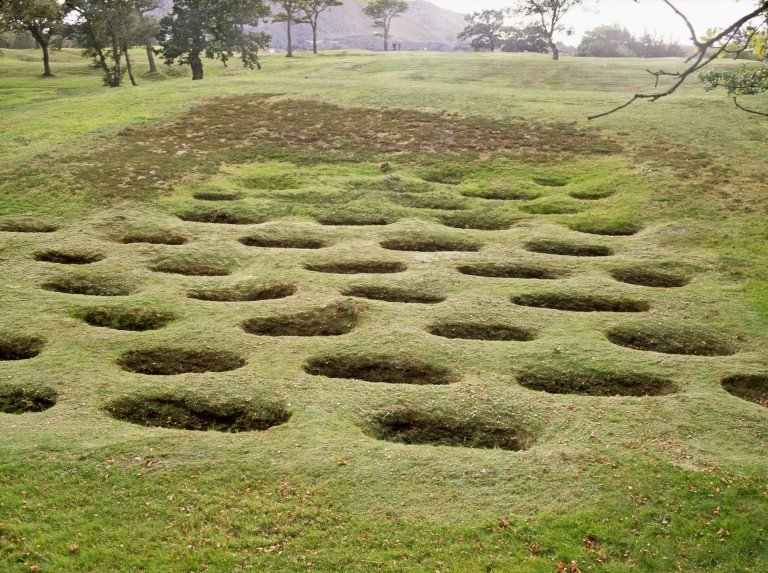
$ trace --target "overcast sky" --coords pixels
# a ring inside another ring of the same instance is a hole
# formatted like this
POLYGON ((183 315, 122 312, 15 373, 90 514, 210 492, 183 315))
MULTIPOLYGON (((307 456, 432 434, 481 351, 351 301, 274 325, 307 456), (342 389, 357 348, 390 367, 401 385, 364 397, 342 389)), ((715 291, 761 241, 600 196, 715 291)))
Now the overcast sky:
MULTIPOLYGON (((640 0, 639 4, 631 0, 602 0, 594 3, 594 11, 590 12, 582 10, 568 15, 566 23, 574 28, 575 35, 570 38, 564 37, 560 38, 570 44, 577 44, 584 32, 599 25, 619 23, 638 36, 645 31, 654 32, 688 45, 690 35, 681 20, 660 0, 640 0)), ((692 20, 698 34, 703 35, 707 28, 721 26, 731 22, 750 10, 755 3, 749 0, 675 0, 674 4, 692 20)), ((493 9, 513 5, 515 0, 429 0, 434 4, 453 11, 468 13, 485 9, 493 9)))

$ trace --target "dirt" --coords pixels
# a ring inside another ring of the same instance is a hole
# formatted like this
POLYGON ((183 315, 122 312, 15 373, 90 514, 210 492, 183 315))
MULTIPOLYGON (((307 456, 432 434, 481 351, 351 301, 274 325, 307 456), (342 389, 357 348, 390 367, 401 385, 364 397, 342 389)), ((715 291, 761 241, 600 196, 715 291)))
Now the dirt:
POLYGON ((243 237, 238 241, 244 245, 252 247, 273 248, 308 249, 320 249, 328 246, 327 242, 321 239, 297 236, 291 237, 271 237, 263 235, 253 235, 251 236, 243 237))
POLYGON ((242 324, 243 329, 250 334, 270 336, 337 336, 351 333, 357 325, 364 307, 360 304, 353 303, 346 301, 340 301, 328 306, 303 312, 291 314, 284 314, 273 316, 246 320, 242 324))
POLYGON ((736 396, 764 407, 768 407, 768 374, 740 374, 726 377, 721 382, 724 389, 728 392, 736 396))
POLYGON ((40 389, 25 388, 5 386, 0 388, 0 413, 11 414, 20 414, 40 412, 47 410, 55 405, 58 397, 55 391, 48 388, 40 389))
POLYGON ((7 334, 2 334, 0 337, 0 361, 6 361, 25 360, 33 358, 41 353, 45 344, 44 339, 32 336, 22 336, 7 334))
POLYGON ((159 347, 150 349, 140 349, 129 351, 121 355, 117 362, 124 370, 149 375, 173 375, 185 373, 222 372, 242 368, 248 362, 243 358, 228 351, 204 349, 187 349, 171 347, 159 347))
POLYGON ((193 194, 193 198, 198 200, 207 201, 232 201, 236 200, 240 198, 241 194, 236 192, 229 193, 225 192, 198 192, 193 194))
POLYGON ((575 231, 588 234, 607 236, 631 236, 636 234, 643 229, 642 225, 628 221, 582 221, 571 224, 570 228, 575 231))
POLYGON ((285 284, 241 284, 228 287, 220 288, 198 289, 190 291, 186 294, 188 298, 206 301, 217 302, 246 302, 268 300, 285 298, 296 293, 298 289, 295 285, 285 284))
POLYGON ((698 329, 678 327, 666 327, 650 324, 646 325, 637 324, 615 327, 609 330, 605 335, 610 342, 636 350, 657 352, 671 354, 709 356, 724 356, 736 353, 736 348, 730 343, 720 336, 698 329))
POLYGON ((482 245, 469 241, 457 239, 442 239, 438 238, 432 239, 415 238, 411 239, 391 239, 380 242, 380 246, 388 250, 426 252, 454 251, 461 252, 475 252, 479 251, 482 245))
POLYGON ((598 396, 656 396, 667 395, 675 392, 675 387, 670 380, 647 374, 632 372, 596 371, 569 372, 558 369, 549 370, 534 370, 522 373, 518 376, 518 380, 521 385, 527 388, 555 394, 572 394, 598 396))
POLYGON ((482 340, 489 341, 530 341, 536 338, 535 332, 524 328, 500 324, 490 324, 478 322, 448 322, 431 325, 427 329, 428 333, 445 338, 458 339, 482 340))
POLYGON ((176 216, 185 221, 216 224, 224 224, 239 225, 258 224, 266 222, 266 219, 252 214, 223 209, 211 209, 205 210, 202 209, 198 210, 192 210, 181 212, 176 216))
POLYGON ((91 264, 105 259, 104 255, 97 253, 81 253, 52 250, 37 253, 33 256, 36 261, 60 264, 73 265, 82 265, 91 264))
POLYGON ((173 313, 134 308, 112 307, 93 308, 81 309, 75 312, 74 316, 92 326, 131 331, 145 331, 159 329, 167 325, 176 318, 173 313))
POLYGON ((457 381, 458 377, 450 372, 447 368, 435 366, 419 360, 398 358, 385 356, 353 356, 331 355, 309 360, 303 369, 309 374, 335 378, 354 379, 379 383, 427 385, 440 385, 449 384, 457 381))
POLYGON ((355 262, 350 262, 306 264, 304 268, 311 271, 327 273, 344 274, 387 274, 404 272, 408 268, 403 262, 375 261, 361 261, 355 262))

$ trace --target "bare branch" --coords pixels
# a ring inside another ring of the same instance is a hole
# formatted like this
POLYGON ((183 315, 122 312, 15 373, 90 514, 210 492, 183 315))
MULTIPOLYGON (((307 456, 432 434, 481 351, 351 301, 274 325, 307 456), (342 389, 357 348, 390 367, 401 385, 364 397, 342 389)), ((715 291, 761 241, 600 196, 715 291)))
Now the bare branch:
POLYGON ((733 98, 732 98, 735 106, 741 110, 748 113, 766 117, 768 117, 768 112, 764 112, 750 109, 744 107, 738 102, 736 97, 735 97, 733 98))

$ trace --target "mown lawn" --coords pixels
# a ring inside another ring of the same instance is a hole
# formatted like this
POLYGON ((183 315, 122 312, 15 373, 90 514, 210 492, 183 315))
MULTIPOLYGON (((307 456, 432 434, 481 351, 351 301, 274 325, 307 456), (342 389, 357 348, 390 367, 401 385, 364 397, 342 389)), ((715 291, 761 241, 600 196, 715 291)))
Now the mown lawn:
POLYGON ((107 89, 75 50, 55 53, 53 80, 40 78, 36 53, 6 50, 0 61, 0 565, 2 571, 303 571, 739 572, 768 570, 764 517, 768 504, 768 274, 766 121, 743 114, 693 81, 672 97, 588 123, 585 116, 611 108, 650 84, 646 67, 673 67, 677 61, 571 59, 555 62, 536 55, 333 52, 287 58, 267 54, 258 73, 208 64, 202 83, 166 68, 156 78, 141 72, 138 88, 107 89))

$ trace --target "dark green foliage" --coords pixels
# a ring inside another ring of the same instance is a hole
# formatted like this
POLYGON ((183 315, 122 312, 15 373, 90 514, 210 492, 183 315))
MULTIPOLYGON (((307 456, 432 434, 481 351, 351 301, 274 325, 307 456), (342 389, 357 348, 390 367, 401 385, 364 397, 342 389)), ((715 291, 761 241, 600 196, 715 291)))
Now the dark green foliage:
POLYGON ((57 40, 60 40, 64 29, 64 21, 70 9, 66 3, 61 3, 54 0, 3 0, 0 4, 0 32, 7 30, 26 33, 30 35, 42 50, 44 70, 43 76, 52 76, 49 50, 57 46, 57 40))
POLYGON ((202 56, 219 59, 225 64, 234 54, 235 50, 239 51, 243 65, 247 68, 260 68, 257 52, 269 45, 270 37, 266 33, 245 32, 243 26, 257 26, 262 18, 270 14, 269 6, 262 0, 175 0, 171 13, 160 20, 159 42, 167 65, 171 65, 175 62, 191 65, 193 80, 203 80, 203 67, 202 56))
POLYGON ((546 33, 539 24, 532 24, 522 27, 510 27, 506 29, 506 37, 501 49, 504 52, 525 52, 542 53, 546 54, 548 49, 546 33))
POLYGON ((262 431, 274 426, 286 423, 292 415, 283 404, 262 399, 234 400, 223 402, 215 402, 207 397, 188 396, 184 397, 168 394, 159 396, 135 397, 126 397, 112 401, 106 409, 111 416, 119 420, 141 425, 185 430, 231 432, 262 431))
POLYGON ((501 46, 506 37, 506 31, 504 25, 504 19, 509 15, 510 11, 507 7, 499 10, 487 9, 465 15, 465 20, 469 23, 458 36, 459 40, 471 39, 470 44, 475 51, 494 51, 501 46))
POLYGON ((610 25, 600 26, 586 32, 576 52, 576 56, 599 57, 643 57, 647 58, 666 57, 680 57, 684 55, 684 51, 679 44, 672 42, 668 43, 648 33, 638 38, 634 37, 627 29, 619 25, 610 25))

